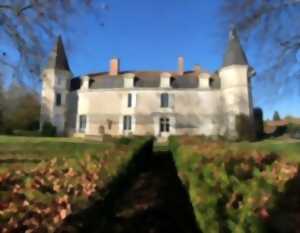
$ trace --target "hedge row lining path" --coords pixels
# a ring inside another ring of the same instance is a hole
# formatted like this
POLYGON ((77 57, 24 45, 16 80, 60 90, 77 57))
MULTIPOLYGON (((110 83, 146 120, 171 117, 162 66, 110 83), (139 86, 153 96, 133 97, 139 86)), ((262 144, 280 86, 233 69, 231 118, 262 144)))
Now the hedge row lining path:
POLYGON ((147 158, 147 165, 139 172, 119 195, 109 202, 110 209, 104 208, 95 208, 88 212, 84 218, 70 218, 68 224, 59 232, 80 232, 103 233, 199 233, 189 196, 186 190, 177 176, 177 171, 173 160, 172 155, 169 151, 155 151, 147 158), (89 223, 81 222, 79 225, 79 221, 90 221, 89 223), (91 219, 97 222, 91 222, 91 219))

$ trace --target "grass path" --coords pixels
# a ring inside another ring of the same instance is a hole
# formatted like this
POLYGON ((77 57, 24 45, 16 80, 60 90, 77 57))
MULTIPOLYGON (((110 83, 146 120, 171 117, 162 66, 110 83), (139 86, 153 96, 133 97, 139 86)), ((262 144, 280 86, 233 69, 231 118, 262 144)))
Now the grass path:
MULTIPOLYGON (((69 221, 74 225, 86 225, 76 232, 113 233, 200 233, 197 227, 193 210, 189 197, 178 177, 174 162, 171 153, 167 151, 155 151, 150 157, 145 168, 135 176, 128 186, 113 200, 109 200, 111 208, 110 211, 101 211, 101 208, 95 208, 91 216, 97 216, 94 221, 98 221, 99 224, 95 224, 94 230, 90 227, 93 223, 84 224, 84 223, 79 224, 77 217, 69 221)), ((83 216, 87 221, 91 221, 91 217, 83 216)), ((65 230, 61 232, 74 232, 65 230)))

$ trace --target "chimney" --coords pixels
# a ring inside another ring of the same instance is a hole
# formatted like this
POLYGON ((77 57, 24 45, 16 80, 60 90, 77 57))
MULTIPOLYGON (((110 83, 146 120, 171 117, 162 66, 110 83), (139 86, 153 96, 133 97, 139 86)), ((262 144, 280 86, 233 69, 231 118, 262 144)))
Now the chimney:
POLYGON ((117 58, 112 58, 110 61, 110 68, 109 75, 111 76, 115 76, 119 74, 119 59, 117 58))
POLYGON ((184 57, 180 56, 179 58, 178 56, 178 73, 179 75, 183 75, 184 73, 184 57))
POLYGON ((197 65, 194 66, 194 71, 198 76, 201 72, 201 66, 197 64, 197 65))

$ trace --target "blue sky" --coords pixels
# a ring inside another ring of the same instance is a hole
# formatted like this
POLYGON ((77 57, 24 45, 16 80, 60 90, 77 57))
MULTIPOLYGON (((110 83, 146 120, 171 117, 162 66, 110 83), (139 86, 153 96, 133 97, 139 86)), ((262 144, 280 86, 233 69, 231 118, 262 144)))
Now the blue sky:
MULTIPOLYGON (((168 71, 177 69, 177 56, 185 56, 185 69, 193 69, 195 64, 199 64, 204 70, 215 71, 221 67, 224 53, 227 42, 227 28, 221 27, 222 15, 218 10, 219 0, 206 1, 196 0, 128 0, 124 1, 118 0, 107 0, 110 10, 100 13, 100 18, 104 26, 99 23, 92 14, 87 16, 85 12, 76 13, 67 24, 68 26, 65 31, 61 32, 66 46, 70 64, 74 74, 78 75, 102 71, 107 71, 110 57, 117 57, 121 58, 121 70, 157 70, 168 71)), ((279 98, 276 94, 270 99, 270 90, 267 91, 267 83, 254 77, 253 84, 253 93, 255 106, 259 106, 263 108, 266 117, 271 117, 275 109, 283 115, 293 114, 300 116, 299 101, 300 103, 299 93, 291 92, 279 98)), ((244 46, 250 63, 255 68, 262 67, 255 58, 262 55, 264 54, 254 54, 250 46, 244 46)), ((48 44, 50 51, 54 41, 48 44)), ((296 83, 290 83, 291 87, 296 83)))
POLYGON ((183 55, 186 60, 186 69, 192 69, 195 64, 200 64, 207 69, 214 70, 218 68, 221 63, 222 53, 218 52, 217 45, 217 40, 213 39, 215 37, 217 25, 217 1, 212 1, 209 3, 206 1, 192 0, 184 1, 179 0, 175 1, 168 0, 160 1, 156 0, 148 1, 128 0, 124 1, 113 0, 109 1, 110 10, 102 15, 102 19, 104 23, 104 27, 96 27, 96 30, 90 26, 92 19, 78 20, 76 23, 78 30, 76 30, 76 38, 80 37, 81 43, 77 44, 78 40, 73 40, 73 57, 70 62, 76 74, 107 69, 109 59, 113 56, 121 58, 121 69, 172 70, 176 69, 178 56, 183 55), (83 59, 90 62, 81 63, 83 59))

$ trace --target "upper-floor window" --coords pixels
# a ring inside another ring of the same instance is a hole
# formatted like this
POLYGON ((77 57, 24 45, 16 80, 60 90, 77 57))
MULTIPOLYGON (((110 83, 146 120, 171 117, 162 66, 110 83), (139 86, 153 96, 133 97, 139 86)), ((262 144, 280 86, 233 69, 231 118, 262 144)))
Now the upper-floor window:
POLYGON ((58 76, 57 79, 57 85, 61 85, 62 79, 62 77, 58 76))
POLYGON ((127 99, 127 107, 130 107, 128 108, 132 107, 132 95, 133 94, 129 93, 127 99))
POLYGON ((58 76, 57 79, 57 86, 61 87, 65 87, 66 83, 65 85, 65 80, 63 76, 58 76))
POLYGON ((85 132, 86 128, 86 125, 87 119, 86 115, 80 115, 79 118, 79 131, 81 132, 85 132))
POLYGON ((125 130, 130 131, 132 128, 132 116, 126 115, 125 117, 124 115, 123 122, 123 130, 127 131, 125 130))
POLYGON ((56 106, 61 106, 62 104, 62 95, 60 93, 56 93, 55 100, 56 106))
POLYGON ((169 106, 169 95, 166 93, 162 93, 161 96, 161 107, 164 108, 168 108, 169 106))

